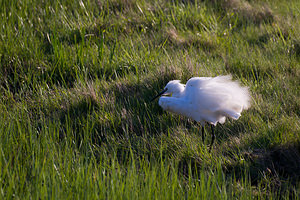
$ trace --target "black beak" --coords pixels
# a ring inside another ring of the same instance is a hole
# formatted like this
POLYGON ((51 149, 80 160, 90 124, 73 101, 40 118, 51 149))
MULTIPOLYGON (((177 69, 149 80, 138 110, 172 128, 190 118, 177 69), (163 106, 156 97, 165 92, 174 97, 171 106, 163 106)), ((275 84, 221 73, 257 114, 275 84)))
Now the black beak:
POLYGON ((158 95, 151 99, 151 103, 153 101, 157 98, 163 94, 167 91, 167 88, 165 89, 158 94, 158 95))

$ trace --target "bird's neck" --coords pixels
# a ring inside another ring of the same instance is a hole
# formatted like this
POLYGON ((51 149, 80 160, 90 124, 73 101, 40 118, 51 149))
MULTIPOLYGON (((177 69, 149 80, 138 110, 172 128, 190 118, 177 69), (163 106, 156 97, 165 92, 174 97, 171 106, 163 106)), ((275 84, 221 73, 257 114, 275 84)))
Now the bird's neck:
POLYGON ((179 91, 175 93, 172 94, 172 98, 173 97, 179 98, 183 96, 184 92, 184 90, 180 90, 182 91, 179 91))
POLYGON ((172 97, 174 97, 178 98, 183 96, 185 90, 185 86, 182 84, 178 85, 178 88, 177 88, 175 93, 172 94, 172 97))

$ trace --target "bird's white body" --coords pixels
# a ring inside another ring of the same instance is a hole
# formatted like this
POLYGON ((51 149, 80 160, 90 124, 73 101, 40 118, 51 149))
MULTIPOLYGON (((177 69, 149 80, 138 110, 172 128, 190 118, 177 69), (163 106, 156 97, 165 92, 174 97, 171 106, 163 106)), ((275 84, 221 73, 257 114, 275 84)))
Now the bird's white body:
POLYGON ((203 126, 207 122, 214 125, 225 122, 226 117, 237 119, 241 116, 241 112, 245 109, 249 108, 250 104, 250 96, 247 87, 241 87, 239 83, 235 81, 232 81, 232 77, 229 74, 228 76, 208 77, 194 77, 188 80, 187 85, 181 84, 179 80, 170 81, 166 86, 164 95, 173 95, 171 96, 162 96, 159 100, 159 104, 164 110, 183 115, 201 123, 203 126))

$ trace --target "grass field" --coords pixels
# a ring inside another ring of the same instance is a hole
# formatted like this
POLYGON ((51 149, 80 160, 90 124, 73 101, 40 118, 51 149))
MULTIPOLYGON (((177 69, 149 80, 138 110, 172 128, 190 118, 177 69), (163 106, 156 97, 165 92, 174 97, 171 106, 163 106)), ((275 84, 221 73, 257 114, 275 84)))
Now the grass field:
POLYGON ((184 0, 180 1, 170 0, 149 1, 143 0, 89 0, 85 1, 35 0, 0 0, 0 189, 0 199, 266 199, 300 199, 300 193, 300 38, 300 0, 184 0), (213 76, 231 74, 251 91, 252 105, 238 121, 228 120, 225 124, 216 126, 216 143, 211 152, 208 151, 211 129, 206 127, 206 141, 202 142, 199 125, 184 117, 162 111, 157 102, 149 102, 165 85, 169 80, 180 79, 183 83, 193 76, 213 76))

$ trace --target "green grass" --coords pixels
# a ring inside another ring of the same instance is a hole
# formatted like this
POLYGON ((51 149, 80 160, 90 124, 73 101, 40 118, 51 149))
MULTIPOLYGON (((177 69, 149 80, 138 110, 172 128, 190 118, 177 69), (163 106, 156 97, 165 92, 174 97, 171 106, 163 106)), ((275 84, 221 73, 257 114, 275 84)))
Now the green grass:
POLYGON ((300 191, 300 108, 299 94, 300 76, 300 4, 298 0, 284 1, 274 0, 168 1, 123 0, 101 1, 41 1, 33 0, 13 1, 0 0, 0 183, 0 199, 266 199, 299 199, 300 191), (207 151, 210 140, 210 128, 206 127, 206 141, 202 142, 199 125, 183 117, 165 112, 155 103, 148 102, 169 80, 179 79, 184 82, 193 76, 213 76, 230 74, 250 89, 252 97, 252 107, 244 112, 238 121, 228 120, 225 124, 216 126, 217 141, 211 152, 207 151))

